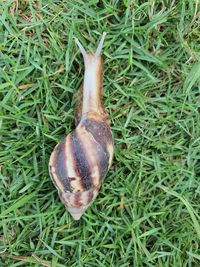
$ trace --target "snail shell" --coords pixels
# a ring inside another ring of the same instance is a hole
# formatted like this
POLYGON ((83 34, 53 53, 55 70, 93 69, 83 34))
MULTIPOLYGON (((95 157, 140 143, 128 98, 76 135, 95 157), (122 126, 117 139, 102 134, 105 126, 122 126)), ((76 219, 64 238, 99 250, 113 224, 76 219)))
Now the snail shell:
POLYGON ((77 39, 76 41, 84 57, 85 69, 84 81, 78 93, 79 97, 77 104, 75 117, 76 129, 66 136, 54 149, 51 155, 49 165, 49 170, 52 180, 58 191, 59 197, 67 209, 75 220, 79 220, 82 215, 96 197, 100 188, 102 180, 105 176, 112 163, 113 153, 114 147, 112 135, 107 117, 107 114, 101 104, 102 94, 102 78, 103 68, 101 56, 101 51, 105 35, 104 33, 95 54, 87 53, 77 39))

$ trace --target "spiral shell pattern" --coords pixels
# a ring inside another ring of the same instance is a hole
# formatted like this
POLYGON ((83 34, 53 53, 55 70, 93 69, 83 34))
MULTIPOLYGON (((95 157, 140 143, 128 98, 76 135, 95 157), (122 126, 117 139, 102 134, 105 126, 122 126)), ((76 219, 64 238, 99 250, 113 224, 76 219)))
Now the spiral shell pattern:
POLYGON ((91 112, 82 117, 81 120, 75 130, 70 133, 64 140, 57 145, 51 155, 49 166, 51 177, 59 193, 59 196, 62 201, 75 220, 78 220, 92 202, 96 197, 102 181, 111 165, 113 154, 113 147, 114 147, 112 135, 110 128, 105 118, 97 113, 91 112))

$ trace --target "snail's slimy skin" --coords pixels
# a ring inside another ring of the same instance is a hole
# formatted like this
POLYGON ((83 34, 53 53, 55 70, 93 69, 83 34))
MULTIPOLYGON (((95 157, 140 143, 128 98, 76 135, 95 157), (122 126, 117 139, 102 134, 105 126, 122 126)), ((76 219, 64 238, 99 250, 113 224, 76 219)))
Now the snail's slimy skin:
POLYGON ((54 184, 58 190, 59 196, 62 201, 75 220, 79 220, 82 215, 96 197, 100 188, 102 181, 111 165, 113 156, 114 146, 112 135, 107 118, 107 115, 101 103, 102 101, 102 88, 103 66, 100 54, 105 33, 102 38, 95 54, 87 53, 78 41, 76 41, 84 57, 85 68, 84 81, 80 90, 81 100, 78 101, 75 115, 77 127, 56 146, 51 155, 49 165, 49 171, 54 184))

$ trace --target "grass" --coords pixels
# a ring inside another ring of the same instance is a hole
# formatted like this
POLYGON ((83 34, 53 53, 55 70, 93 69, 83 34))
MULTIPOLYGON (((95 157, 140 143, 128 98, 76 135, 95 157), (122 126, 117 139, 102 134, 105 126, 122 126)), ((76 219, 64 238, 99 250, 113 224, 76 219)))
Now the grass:
POLYGON ((52 1, 12 1, 1 1, 0 10, 0 184, 0 266, 28 266, 77 267, 81 266, 158 267, 200 267, 200 207, 199 203, 200 191, 200 115, 199 110, 200 96, 200 37, 198 0, 160 1, 116 1, 98 0, 84 1, 80 0, 52 1), (104 104, 109 113, 115 140, 115 157, 112 167, 103 183, 98 197, 79 222, 73 221, 58 198, 57 192, 49 178, 48 167, 49 156, 54 146, 73 129, 73 114, 75 94, 82 81, 84 68, 82 58, 72 38, 76 37, 91 51, 95 48, 103 31, 108 32, 104 47, 104 104))

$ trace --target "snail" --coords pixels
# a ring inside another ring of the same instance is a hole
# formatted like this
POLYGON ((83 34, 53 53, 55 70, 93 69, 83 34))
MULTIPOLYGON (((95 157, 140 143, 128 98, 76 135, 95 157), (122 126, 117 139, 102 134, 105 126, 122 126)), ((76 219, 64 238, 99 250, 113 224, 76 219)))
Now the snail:
POLYGON ((102 105, 103 84, 103 65, 101 53, 105 36, 104 32, 95 53, 86 52, 80 42, 76 38, 75 41, 83 56, 85 69, 84 76, 84 81, 77 94, 78 98, 75 109, 75 124, 76 128, 63 139, 54 149, 50 157, 49 166, 50 175, 53 182, 58 191, 59 196, 66 208, 75 220, 79 220, 88 207, 89 207, 96 197, 100 188, 102 181, 111 165, 114 151, 114 144, 111 130, 109 124, 108 115, 102 105))

